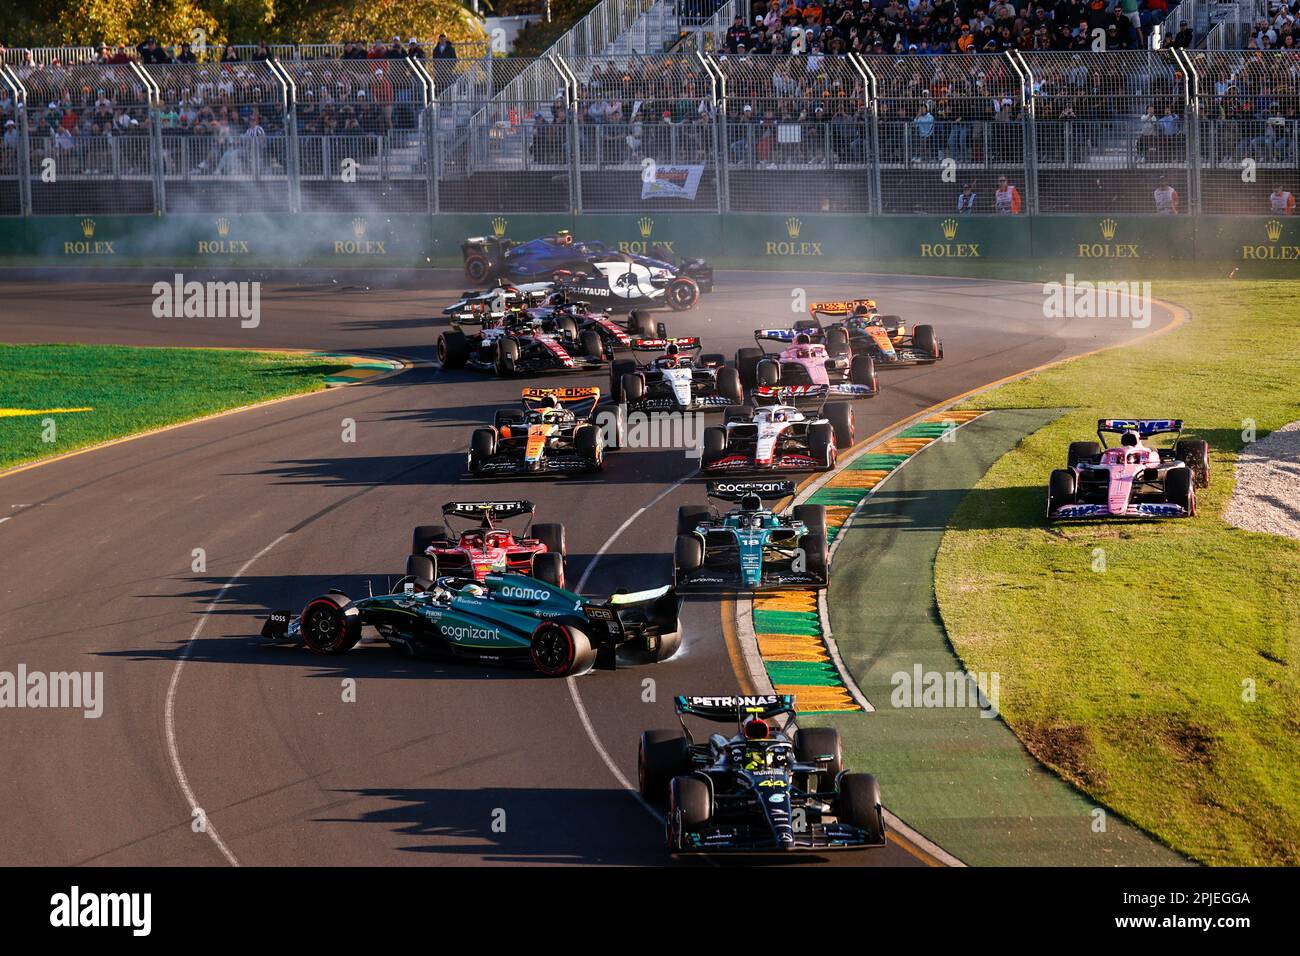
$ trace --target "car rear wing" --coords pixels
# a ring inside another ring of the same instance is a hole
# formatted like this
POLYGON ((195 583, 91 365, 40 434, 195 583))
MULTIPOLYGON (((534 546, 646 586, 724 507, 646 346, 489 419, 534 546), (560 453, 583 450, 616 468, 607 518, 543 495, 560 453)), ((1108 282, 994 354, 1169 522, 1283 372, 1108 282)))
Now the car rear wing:
POLYGON ((1104 436, 1108 434, 1122 434, 1128 431, 1135 431, 1144 439, 1160 434, 1180 434, 1184 426, 1183 420, 1171 419, 1098 419, 1097 433, 1103 445, 1107 444, 1104 436))
POLYGON ((874 312, 877 308, 875 299, 861 298, 851 300, 816 302, 809 305, 809 313, 815 316, 819 314, 831 316, 846 316, 852 314, 858 306, 862 306, 874 312))
POLYGON ((781 694, 746 696, 697 696, 679 695, 674 698, 674 709, 679 717, 692 716, 716 722, 738 722, 751 717, 769 719, 783 714, 796 715, 794 695, 781 694))
POLYGON ((500 501, 461 501, 445 503, 441 508, 443 516, 471 519, 480 519, 486 522, 492 520, 502 520, 526 515, 531 516, 535 514, 535 506, 532 502, 524 500, 500 501))
POLYGON ((788 480, 739 481, 719 480, 709 482, 706 486, 706 495, 711 498, 731 502, 738 502, 748 495, 756 495, 762 499, 773 500, 793 496, 796 490, 795 482, 788 480))
POLYGON ((751 390, 751 395, 756 406, 771 405, 788 405, 801 409, 821 409, 825 405, 830 393, 830 385, 786 385, 782 386, 759 386, 751 390))
POLYGON ((548 397, 554 397, 562 403, 598 400, 601 394, 599 386, 579 386, 577 387, 526 387, 521 390, 521 395, 524 401, 539 401, 548 397))
POLYGON ((767 353, 766 342, 776 342, 785 345, 794 345, 799 336, 806 336, 812 344, 823 344, 824 336, 824 331, 820 325, 814 322, 805 321, 792 328, 760 329, 754 330, 754 340, 761 350, 767 353))
POLYGON ((629 347, 633 352, 663 352, 670 345, 676 345, 680 350, 699 351, 703 348, 700 337, 676 337, 672 338, 658 337, 656 338, 641 338, 633 339, 629 347))

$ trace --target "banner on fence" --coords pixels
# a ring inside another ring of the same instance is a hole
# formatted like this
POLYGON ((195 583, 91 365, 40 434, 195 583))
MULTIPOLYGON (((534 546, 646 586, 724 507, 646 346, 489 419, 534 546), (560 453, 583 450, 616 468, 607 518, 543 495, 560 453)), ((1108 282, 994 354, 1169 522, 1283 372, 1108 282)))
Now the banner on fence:
POLYGON ((659 165, 654 168, 654 177, 643 177, 641 200, 668 198, 676 198, 694 201, 704 170, 704 165, 659 165))

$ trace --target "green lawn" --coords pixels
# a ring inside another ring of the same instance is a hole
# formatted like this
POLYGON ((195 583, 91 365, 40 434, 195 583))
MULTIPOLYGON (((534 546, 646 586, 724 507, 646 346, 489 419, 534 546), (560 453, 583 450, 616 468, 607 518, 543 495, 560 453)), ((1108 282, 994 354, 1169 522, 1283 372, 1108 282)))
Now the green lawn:
POLYGON ((72 345, 0 345, 0 468, 59 454, 107 440, 267 400, 325 388, 324 377, 345 367, 338 359, 296 354, 204 349, 175 349, 72 345), (87 408, 92 411, 49 412, 45 410, 87 408), (34 410, 41 414, 17 414, 34 410))
POLYGON ((1258 436, 1300 417, 1300 286, 1285 281, 1157 282, 1154 294, 1192 309, 1193 322, 1138 345, 1079 360, 978 396, 969 405, 984 408, 1068 407, 1075 410, 1029 437, 990 470, 957 510, 942 543, 936 567, 936 596, 949 637, 968 669, 1001 672, 1001 714, 1031 751, 1065 778, 1181 851, 1210 864, 1300 864, 1300 542, 1233 529, 1220 519, 1233 487, 1235 457, 1243 443, 1244 420, 1253 418, 1258 436), (1044 524, 1045 484, 1051 468, 1063 466, 1068 441, 1091 438, 1097 417, 1182 417, 1192 434, 1211 441, 1212 485, 1198 492, 1198 516, 1187 521, 1044 524))

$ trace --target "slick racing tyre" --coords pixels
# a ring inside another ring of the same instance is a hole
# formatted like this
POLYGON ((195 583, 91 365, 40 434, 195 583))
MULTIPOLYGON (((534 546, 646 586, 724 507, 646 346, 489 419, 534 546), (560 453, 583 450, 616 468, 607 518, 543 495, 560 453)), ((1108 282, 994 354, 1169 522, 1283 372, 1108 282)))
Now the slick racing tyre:
POLYGON ((437 344, 437 352, 440 365, 445 369, 451 370, 463 368, 467 363, 470 353, 468 338, 463 333, 456 331, 448 331, 440 335, 437 344))
POLYGON ((764 353, 760 348, 741 348, 736 351, 735 364, 740 376, 742 386, 746 389, 753 389, 757 384, 757 365, 762 360, 764 353))
POLYGON ((681 533, 676 538, 674 548, 674 563, 675 577, 697 570, 703 565, 704 551, 703 543, 698 536, 692 533, 681 533))
POLYGON ((315 653, 333 655, 342 654, 354 647, 361 637, 360 613, 354 610, 351 614, 345 614, 343 609, 352 602, 343 594, 331 593, 312 600, 303 610, 300 620, 300 633, 307 649, 315 653))
POLYGON ((426 526, 417 526, 413 531, 412 538, 411 555, 424 555, 429 546, 436 542, 443 542, 447 540, 446 528, 442 525, 430 525, 426 526))
POLYGON ((489 428, 478 428, 471 434, 471 445, 468 460, 469 471, 473 474, 481 473, 484 463, 494 455, 496 450, 496 432, 489 428))
POLYGON ((599 429, 594 425, 589 424, 578 427, 574 433, 574 446, 577 454, 581 457, 594 463, 589 470, 595 472, 600 471, 603 467, 603 450, 600 440, 599 429))
POLYGON ((546 546, 547 550, 565 556, 567 555, 567 543, 564 525, 559 523, 540 523, 533 526, 531 536, 546 546))
POLYGON ((576 322, 571 316, 565 315, 560 315, 556 320, 555 330, 565 341, 577 341, 579 337, 578 327, 576 322))
POLYGON ((638 784, 641 795, 650 803, 661 806, 668 802, 670 783, 674 777, 689 774, 691 768, 688 743, 681 730, 661 730, 645 730, 640 737, 638 752, 638 784))
POLYGON ((672 779, 669 787, 668 830, 669 849, 676 852, 687 848, 682 835, 707 823, 711 817, 712 803, 710 789, 707 783, 695 776, 677 776, 672 779))
POLYGON ((497 342, 496 371, 499 377, 508 377, 515 374, 520 352, 518 340, 511 336, 504 336, 497 342))
POLYGON ((930 361, 937 361, 940 356, 940 348, 933 327, 929 325, 918 325, 913 328, 913 347, 918 350, 932 357, 930 361))
POLYGON ((717 426, 709 426, 703 432, 703 444, 701 456, 701 466, 706 468, 723 457, 726 453, 727 441, 725 428, 717 426))
POLYGON ((619 387, 622 402, 632 404, 640 401, 645 397, 646 386, 644 374, 636 371, 624 373, 621 378, 619 387))
POLYGON ((826 417, 832 426, 836 447, 841 450, 849 449, 853 445, 855 433, 855 426, 852 406, 847 403, 827 405, 825 411, 826 417))
POLYGON ((556 552, 548 551, 534 555, 531 576, 555 587, 560 589, 565 588, 564 557, 556 552))
POLYGON ((626 400, 622 391, 622 380, 625 375, 636 373, 636 362, 629 360, 619 360, 611 363, 609 396, 613 403, 618 404, 626 400))
POLYGON ((725 366, 717 370, 716 379, 716 386, 718 394, 725 398, 734 405, 742 404, 744 398, 741 380, 737 368, 725 366))
POLYGON ((810 456, 824 469, 828 470, 834 467, 837 457, 835 438, 833 427, 830 422, 815 422, 808 427, 807 438, 810 456))
POLYGON ((604 342, 599 333, 592 329, 582 330, 579 338, 582 352, 587 357, 598 359, 604 359, 606 355, 604 342))
POLYGON ((547 676, 556 677, 577 676, 590 670, 595 662, 596 654, 587 635, 574 625, 552 620, 542 621, 533 632, 530 643, 530 655, 537 670, 547 676))
POLYGON ((834 728, 818 728, 799 729, 795 732, 794 741, 797 762, 804 764, 815 764, 824 768, 819 774, 818 790, 823 792, 832 790, 837 777, 844 768, 843 764, 842 743, 838 731, 834 728), (818 758, 830 755, 831 759, 823 763, 818 758))
POLYGON ((665 291, 665 297, 670 308, 675 311, 684 311, 694 308, 698 301, 700 293, 698 287, 694 281, 688 278, 678 277, 670 281, 665 291))
POLYGON ((1102 447, 1098 442, 1076 441, 1069 444, 1067 459, 1067 468, 1076 468, 1080 463, 1097 460, 1102 453, 1102 447))
POLYGON ((1198 439, 1179 439, 1174 446, 1174 458, 1185 463, 1193 471, 1195 487, 1208 487, 1210 475, 1209 449, 1206 441, 1198 439))
POLYGON ((464 263, 464 273, 468 281, 475 285, 480 285, 487 279, 491 271, 491 262, 488 257, 480 253, 474 252, 466 255, 464 263))
POLYGON ((684 505, 678 507, 677 522, 677 535, 692 535, 701 521, 708 518, 711 510, 706 506, 690 505, 684 505))
POLYGON ((868 843, 880 844, 885 841, 885 826, 878 782, 873 775, 862 773, 846 773, 841 777, 837 811, 839 821, 866 831, 868 843))
POLYGON ((794 506, 792 515, 795 520, 800 521, 807 527, 810 534, 824 536, 826 532, 826 510, 824 505, 816 504, 802 504, 794 506))
POLYGON ((426 591, 433 587, 437 577, 437 561, 431 556, 413 554, 408 556, 405 576, 413 580, 416 590, 421 591, 426 591))
POLYGON ((878 389, 878 385, 873 356, 863 354, 853 357, 850 363, 849 374, 849 384, 869 386, 874 394, 878 389))
POLYGON ((761 387, 775 387, 781 384, 781 367, 779 362, 771 360, 758 361, 755 371, 756 384, 761 387))
POLYGON ((1049 477, 1049 484, 1047 512, 1049 517, 1061 506, 1077 503, 1076 480, 1075 473, 1068 469, 1055 469, 1049 477))
POLYGON ((1167 503, 1179 505, 1191 516, 1195 514, 1195 475, 1190 467, 1183 468, 1173 468, 1166 473, 1164 486, 1164 498, 1167 503))
POLYGON ((828 551, 827 539, 824 532, 806 536, 802 541, 800 546, 804 549, 804 564, 806 573, 814 575, 820 580, 829 584, 829 577, 827 565, 828 551))
POLYGON ((629 314, 627 323, 629 332, 633 337, 642 338, 656 338, 656 325, 649 311, 633 309, 629 314))
POLYGON ((825 347, 828 355, 834 358, 842 358, 848 355, 850 351, 848 331, 841 326, 833 326, 825 331, 825 347))
POLYGON ((749 421, 754 416, 754 408, 749 405, 733 405, 724 409, 724 424, 736 421, 749 421))

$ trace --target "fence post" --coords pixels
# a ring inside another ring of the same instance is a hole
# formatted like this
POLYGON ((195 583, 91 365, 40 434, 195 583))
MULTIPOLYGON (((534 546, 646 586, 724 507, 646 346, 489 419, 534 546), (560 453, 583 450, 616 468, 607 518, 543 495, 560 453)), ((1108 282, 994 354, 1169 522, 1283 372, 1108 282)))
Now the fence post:
POLYGON ((280 84, 282 101, 282 116, 285 132, 285 169, 289 214, 296 214, 302 212, 301 195, 301 177, 300 148, 296 118, 296 83, 287 69, 279 61, 277 57, 266 62, 270 70, 280 84))
POLYGON ((1201 157, 1200 138, 1201 132, 1199 76, 1192 59, 1185 50, 1174 49, 1175 60, 1181 64, 1184 72, 1185 142, 1187 156, 1188 198, 1188 214, 1200 214, 1202 207, 1201 157))
POLYGON ((18 144, 15 157, 15 176, 18 193, 19 216, 28 217, 32 215, 30 142, 28 130, 27 111, 27 91, 20 78, 6 66, 0 66, 0 81, 10 90, 13 97, 15 115, 17 122, 18 144))
POLYGON ((161 89, 138 63, 131 62, 129 66, 145 86, 147 97, 147 107, 150 119, 151 167, 152 174, 154 214, 159 217, 167 211, 165 184, 165 171, 166 167, 161 128, 161 89))
POLYGON ((1032 72, 1017 50, 1006 54, 1021 81, 1020 95, 1023 138, 1023 159, 1026 181, 1025 214, 1036 215, 1039 211, 1037 135, 1035 101, 1032 72))
POLYGON ((850 55, 849 61, 863 79, 864 112, 863 121, 864 140, 867 151, 867 160, 870 168, 868 210, 870 215, 883 215, 883 201, 881 171, 881 158, 879 140, 878 93, 878 80, 863 58, 857 53, 850 55))
POLYGON ((564 85, 568 117, 568 145, 570 188, 570 209, 573 215, 579 215, 583 210, 583 201, 581 177, 581 163, 577 112, 578 94, 578 86, 576 75, 561 58, 553 56, 549 58, 553 66, 559 74, 564 85))
POLYGON ((716 69, 707 55, 697 51, 696 55, 710 79, 713 104, 713 130, 715 153, 715 176, 717 208, 718 213, 726 213, 729 208, 729 158, 727 154, 728 142, 726 134, 726 106, 725 75, 716 69))
MULTIPOLYGON (((432 73, 422 61, 412 60, 412 67, 423 81, 426 90, 424 107, 421 112, 419 122, 423 132, 424 161, 427 185, 426 194, 426 208, 430 214, 439 212, 440 199, 439 192, 440 164, 438 135, 439 127, 439 109, 437 83, 432 73)), ((491 48, 489 43, 481 69, 490 75, 491 69, 491 48)))

